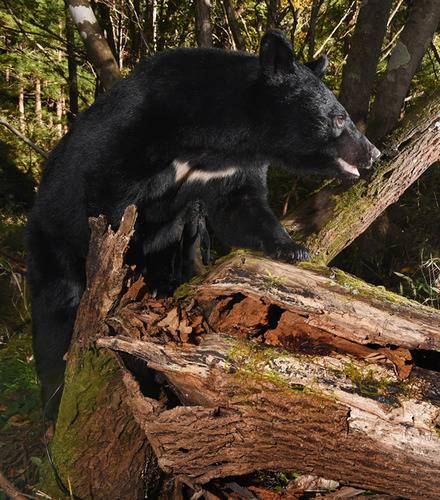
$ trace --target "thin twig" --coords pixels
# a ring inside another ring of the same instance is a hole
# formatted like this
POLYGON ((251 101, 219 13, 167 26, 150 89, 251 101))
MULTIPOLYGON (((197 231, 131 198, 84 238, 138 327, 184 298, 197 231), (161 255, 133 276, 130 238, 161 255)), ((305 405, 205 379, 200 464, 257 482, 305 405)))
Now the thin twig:
POLYGON ((395 8, 391 14, 387 22, 387 28, 389 27, 393 19, 397 12, 400 8, 403 2, 403 0, 399 0, 395 8))
POLYGON ((343 23, 350 13, 353 7, 356 3, 356 0, 354 0, 349 7, 344 15, 321 46, 314 54, 313 57, 315 58, 320 54, 327 44, 333 37, 336 32, 343 23))
POLYGON ((39 154, 46 159, 48 158, 48 153, 42 149, 34 143, 28 138, 24 135, 18 130, 10 124, 3 118, 0 117, 0 125, 2 125, 9 129, 9 130, 30 147, 39 154))

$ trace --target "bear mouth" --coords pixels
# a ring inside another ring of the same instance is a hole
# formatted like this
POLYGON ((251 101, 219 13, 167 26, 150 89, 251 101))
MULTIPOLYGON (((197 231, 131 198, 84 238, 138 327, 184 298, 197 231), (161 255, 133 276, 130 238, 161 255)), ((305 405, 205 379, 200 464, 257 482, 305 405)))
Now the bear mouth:
POLYGON ((336 159, 336 164, 338 168, 338 170, 344 174, 344 176, 346 176, 352 178, 359 178, 360 174, 358 168, 339 157, 339 158, 336 159))

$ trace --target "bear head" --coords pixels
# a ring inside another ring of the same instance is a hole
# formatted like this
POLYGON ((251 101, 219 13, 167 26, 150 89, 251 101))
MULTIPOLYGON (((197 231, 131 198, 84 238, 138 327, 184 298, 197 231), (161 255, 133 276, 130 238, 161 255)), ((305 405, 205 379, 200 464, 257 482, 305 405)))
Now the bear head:
POLYGON ((373 163, 380 155, 380 151, 357 129, 347 112, 335 96, 322 81, 328 63, 327 56, 322 56, 316 60, 303 65, 296 61, 290 43, 282 32, 274 31, 266 33, 261 42, 259 59, 260 63, 260 73, 257 84, 258 109, 263 113, 261 119, 264 124, 261 133, 265 144, 269 144, 272 160, 289 169, 300 170, 334 176, 356 178, 360 176, 360 170, 371 168, 373 163))

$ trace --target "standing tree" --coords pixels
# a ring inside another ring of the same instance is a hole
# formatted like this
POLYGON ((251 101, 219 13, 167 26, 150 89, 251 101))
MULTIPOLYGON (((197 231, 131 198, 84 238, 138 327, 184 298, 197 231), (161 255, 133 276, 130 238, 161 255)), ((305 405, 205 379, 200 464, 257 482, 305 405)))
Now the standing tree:
POLYGON ((223 0, 223 4, 225 11, 227 19, 228 24, 231 32, 234 45, 236 49, 241 50, 246 50, 245 42, 241 34, 240 28, 238 23, 236 14, 231 0, 223 0))
POLYGON ((121 75, 115 58, 100 28, 92 8, 88 0, 67 0, 69 11, 73 20, 77 27, 86 48, 88 57, 93 65, 104 88, 109 90, 121 77, 121 75))
POLYGON ((386 31, 387 23, 393 0, 363 0, 353 36, 351 42, 351 48, 343 71, 340 96, 340 100, 347 110, 358 127, 365 130, 371 95, 373 88, 380 51, 386 31))
POLYGON ((212 45, 211 11, 212 7, 210 0, 195 0, 195 9, 196 31, 197 43, 199 47, 211 47, 212 45))
POLYGON ((72 123, 79 111, 78 98, 77 63, 75 53, 74 26, 71 18, 68 12, 68 1, 66 0, 65 1, 66 10, 65 8, 66 17, 65 21, 66 43, 68 62, 68 77, 69 99, 69 109, 67 115, 69 123, 72 123))
POLYGON ((267 19, 266 30, 272 29, 278 27, 278 16, 280 5, 280 0, 269 0, 267 3, 267 19))
POLYGON ((431 41, 440 20, 440 2, 436 0, 418 0, 413 3, 408 19, 397 43, 391 54, 386 72, 379 85, 376 98, 372 108, 368 123, 367 134, 373 142, 381 140, 397 123, 404 101, 409 89, 411 81, 431 41))

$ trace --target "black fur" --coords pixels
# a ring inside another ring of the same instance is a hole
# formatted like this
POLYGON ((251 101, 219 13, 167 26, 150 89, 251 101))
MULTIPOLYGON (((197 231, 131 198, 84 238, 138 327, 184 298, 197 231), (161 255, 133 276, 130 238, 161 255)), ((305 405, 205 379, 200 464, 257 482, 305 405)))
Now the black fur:
POLYGON ((79 116, 75 125, 53 150, 47 162, 36 202, 30 217, 28 236, 30 281, 33 306, 33 327, 35 358, 46 401, 62 379, 64 368, 63 355, 68 348, 77 307, 85 286, 85 263, 89 240, 88 217, 104 214, 113 227, 117 227, 126 206, 134 203, 140 211, 129 257, 145 275, 152 287, 166 292, 193 275, 194 243, 201 236, 206 242, 205 215, 216 235, 226 244, 260 250, 273 257, 291 261, 309 257, 306 249, 294 243, 272 213, 267 202, 266 174, 268 165, 275 162, 291 169, 300 168, 332 175, 342 174, 336 160, 340 156, 353 165, 366 168, 372 164, 373 147, 354 126, 344 109, 320 79, 327 64, 325 57, 304 67, 294 60, 291 47, 283 35, 275 30, 263 38, 259 57, 245 53, 211 49, 180 49, 161 53, 140 64, 129 77, 123 80, 79 116), (232 170, 235 174, 205 182, 194 180, 199 175, 232 170), (188 172, 176 181, 176 162, 187 167, 188 172), (343 116, 343 127, 335 127, 335 117, 343 116))

